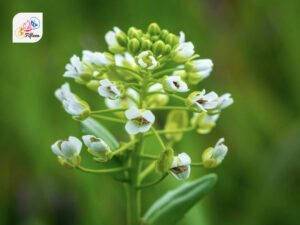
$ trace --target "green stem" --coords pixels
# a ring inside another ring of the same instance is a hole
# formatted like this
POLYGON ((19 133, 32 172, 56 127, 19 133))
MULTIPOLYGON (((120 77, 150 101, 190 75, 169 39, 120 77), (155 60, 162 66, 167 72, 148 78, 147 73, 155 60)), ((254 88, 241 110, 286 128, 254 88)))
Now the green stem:
POLYGON ((166 149, 165 145, 163 141, 154 127, 152 125, 151 129, 154 134, 159 142, 163 150, 166 149))
POLYGON ((153 155, 145 154, 141 154, 140 156, 142 159, 149 160, 156 160, 160 157, 153 155))
POLYGON ((97 118, 113 122, 120 123, 124 123, 122 124, 126 123, 126 121, 119 119, 106 116, 98 115, 91 115, 91 117, 97 118))
POLYGON ((139 74, 135 71, 129 68, 117 66, 114 67, 117 69, 119 69, 124 70, 131 73, 128 73, 138 80, 141 81, 142 79, 139 74))
POLYGON ((140 189, 147 188, 155 185, 159 183, 167 177, 168 173, 164 174, 163 176, 156 180, 152 182, 138 186, 137 188, 140 189))
POLYGON ((129 142, 125 144, 124 144, 118 149, 116 151, 112 152, 112 156, 116 155, 128 149, 129 147, 137 142, 137 140, 133 140, 129 142))
POLYGON ((142 151, 143 147, 144 136, 143 134, 139 134, 137 138, 138 143, 135 150, 132 152, 131 161, 131 165, 130 174, 129 172, 131 182, 128 185, 126 189, 127 191, 127 195, 129 203, 128 202, 127 215, 128 220, 127 221, 128 225, 137 225, 140 223, 141 211, 141 193, 139 189, 136 187, 140 185, 139 172, 140 174, 141 164, 140 155, 142 151))
POLYGON ((122 167, 107 169, 103 169, 99 170, 91 169, 80 166, 76 167, 80 170, 84 172, 91 173, 114 173, 124 171, 130 169, 127 167, 122 167))
POLYGON ((101 110, 91 111, 91 114, 106 113, 114 112, 123 111, 127 110, 129 108, 116 108, 112 109, 105 109, 101 110))
MULTIPOLYGON (((192 131, 196 128, 193 126, 190 127, 185 128, 170 130, 157 130, 156 132, 159 134, 163 134, 176 133, 180 133, 192 131)), ((154 132, 148 132, 144 135, 147 136, 149 136, 155 134, 154 132)))
POLYGON ((184 68, 171 68, 169 69, 168 69, 154 73, 152 77, 156 77, 155 78, 160 76, 163 75, 168 75, 168 73, 175 71, 184 70, 184 68))
POLYGON ((149 167, 147 167, 141 172, 140 177, 140 181, 142 181, 149 173, 153 171, 155 167, 156 161, 152 162, 152 163, 147 166, 149 167))
POLYGON ((192 109, 187 107, 179 106, 162 106, 158 107, 153 107, 148 109, 153 111, 158 110, 183 110, 195 112, 200 112, 200 111, 192 109))

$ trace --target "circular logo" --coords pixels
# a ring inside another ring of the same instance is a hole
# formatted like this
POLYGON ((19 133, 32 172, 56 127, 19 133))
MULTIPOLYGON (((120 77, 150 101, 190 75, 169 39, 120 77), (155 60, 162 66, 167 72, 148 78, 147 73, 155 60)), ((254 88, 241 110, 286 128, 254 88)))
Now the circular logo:
POLYGON ((18 27, 15 31, 15 36, 20 39, 24 38, 24 32, 23 27, 18 27))
POLYGON ((40 26, 40 20, 36 17, 31 17, 30 20, 31 25, 33 29, 38 29, 40 26))

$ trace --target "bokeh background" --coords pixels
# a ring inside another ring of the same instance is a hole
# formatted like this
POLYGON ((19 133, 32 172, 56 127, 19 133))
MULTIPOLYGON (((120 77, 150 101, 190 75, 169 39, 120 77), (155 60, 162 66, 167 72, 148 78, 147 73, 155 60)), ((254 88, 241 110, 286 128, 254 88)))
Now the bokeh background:
MULTIPOLYGON (((209 172, 216 172, 220 178, 215 188, 180 221, 178 225, 278 225, 294 225, 299 222, 300 202, 299 186, 300 130, 300 65, 299 61, 300 9, 299 2, 291 0, 278 1, 249 0, 245 1, 231 0, 173 0, 71 1, 5 0, 0 2, 1 46, 1 89, 0 124, 1 128, 0 187, 0 224, 6 225, 86 225, 114 225, 125 224, 125 204, 123 187, 108 176, 83 174, 79 171, 61 168, 49 146, 56 140, 70 135, 81 136, 81 127, 64 112, 52 93, 66 80, 62 78, 65 65, 73 54, 81 55, 83 49, 102 51, 106 49, 104 34, 115 25, 124 30, 133 25, 145 30, 148 24, 155 21, 172 32, 185 31, 187 39, 193 42, 198 53, 204 58, 211 58, 214 62, 214 70, 210 77, 199 84, 199 88, 204 88, 220 93, 231 92, 235 100, 234 105, 223 111, 217 127, 209 134, 202 136, 196 134, 186 135, 181 143, 174 146, 178 152, 187 151, 195 161, 201 160, 201 152, 224 136, 230 151, 222 166, 213 170, 193 169, 191 180, 209 172), (41 41, 34 44, 11 44, 11 22, 17 12, 44 12, 44 33, 41 41)), ((147 209, 155 199, 168 190, 181 184, 172 177, 168 178, 154 189, 145 191, 143 195, 143 210, 147 209)), ((93 106, 101 105, 101 98, 73 82, 73 89, 84 99, 92 99, 93 106)), ((113 123, 108 128, 121 140, 124 135, 124 129, 113 123)), ((84 165, 96 168, 97 164, 89 160, 88 154, 82 151, 84 165)), ((148 143, 149 151, 158 152, 158 146, 154 140, 148 143)))

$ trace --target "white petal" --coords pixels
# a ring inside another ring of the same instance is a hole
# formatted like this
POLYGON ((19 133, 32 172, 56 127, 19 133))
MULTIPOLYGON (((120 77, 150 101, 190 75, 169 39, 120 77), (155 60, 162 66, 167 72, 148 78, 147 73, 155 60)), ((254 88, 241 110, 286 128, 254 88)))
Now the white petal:
POLYGON ((139 132, 143 133, 146 132, 151 128, 152 124, 153 123, 149 123, 149 124, 139 126, 139 132))
POLYGON ((54 154, 56 154, 58 156, 64 157, 64 155, 61 151, 58 146, 58 144, 60 141, 61 140, 57 141, 51 146, 51 148, 54 154))
POLYGON ((153 113, 149 110, 145 110, 147 111, 142 112, 142 116, 148 121, 151 123, 153 123, 155 121, 155 117, 153 113))
POLYGON ((131 108, 125 111, 125 115, 127 118, 128 119, 132 119, 138 117, 142 115, 140 111, 140 110, 135 107, 131 107, 131 108))
POLYGON ((125 128, 128 133, 133 135, 138 133, 139 131, 139 127, 137 123, 136 125, 136 123, 132 121, 128 121, 125 126, 125 128))
POLYGON ((82 138, 84 143, 87 147, 91 147, 91 143, 90 138, 95 138, 95 136, 91 135, 86 135, 82 136, 82 138))

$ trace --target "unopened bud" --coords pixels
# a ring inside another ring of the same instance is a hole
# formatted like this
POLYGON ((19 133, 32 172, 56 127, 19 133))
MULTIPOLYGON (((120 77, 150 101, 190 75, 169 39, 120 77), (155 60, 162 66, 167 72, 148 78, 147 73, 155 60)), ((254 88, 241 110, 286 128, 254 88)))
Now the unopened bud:
POLYGON ((127 41, 128 43, 127 36, 122 30, 116 37, 116 39, 120 46, 125 47, 127 46, 127 41))
POLYGON ((179 39, 176 35, 172 34, 168 34, 168 36, 166 38, 166 43, 172 45, 170 46, 174 46, 179 43, 179 39))
POLYGON ((144 33, 140 30, 134 27, 130 27, 128 31, 128 37, 132 39, 133 38, 140 38, 143 34, 144 33))
POLYGON ((163 53, 162 54, 164 55, 168 55, 171 51, 171 46, 168 44, 167 43, 164 47, 163 53))
POLYGON ((148 33, 151 35, 159 35, 160 33, 160 28, 158 24, 156 23, 151 23, 148 27, 148 33))
POLYGON ((160 34, 160 37, 164 40, 165 40, 169 33, 168 30, 164 29, 163 29, 160 34))
POLYGON ((134 38, 130 40, 129 40, 128 44, 128 48, 131 53, 135 54, 139 51, 140 47, 140 43, 138 39, 134 38))
POLYGON ((157 56, 162 54, 165 47, 165 45, 163 41, 159 40, 157 41, 153 44, 152 49, 154 54, 157 55, 157 56))
POLYGON ((148 50, 150 50, 152 45, 152 42, 151 41, 147 39, 143 39, 141 44, 141 48, 143 51, 148 50))
POLYGON ((168 148, 161 152, 159 159, 156 162, 156 171, 159 173, 164 174, 168 172, 172 165, 172 164, 174 157, 174 153, 173 149, 169 148, 168 148))

